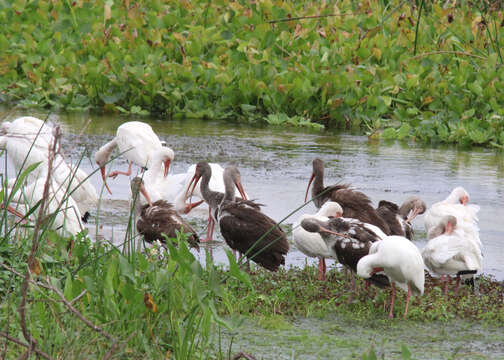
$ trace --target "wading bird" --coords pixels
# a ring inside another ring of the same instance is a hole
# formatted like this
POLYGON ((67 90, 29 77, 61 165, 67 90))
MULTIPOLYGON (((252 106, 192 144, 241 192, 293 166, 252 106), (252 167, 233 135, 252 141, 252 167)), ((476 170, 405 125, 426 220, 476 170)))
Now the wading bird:
POLYGON ((425 280, 424 271, 424 263, 420 252, 416 246, 406 238, 401 236, 389 236, 384 239, 373 243, 370 247, 369 254, 361 258, 357 264, 357 274, 363 278, 367 279, 379 272, 383 272, 389 279, 392 289, 389 317, 392 318, 395 298, 395 284, 407 292, 406 306, 403 317, 407 317, 409 303, 411 295, 422 295, 424 291, 424 284, 425 280))
POLYGON ((161 149, 163 144, 153 130, 151 126, 146 123, 134 121, 124 123, 117 128, 116 136, 110 141, 101 147, 95 154, 95 160, 100 168, 102 178, 106 187, 110 194, 112 193, 106 182, 105 165, 110 159, 113 151, 116 147, 128 161, 129 167, 127 172, 121 171, 114 171, 107 176, 114 178, 118 175, 122 174, 127 176, 131 175, 133 162, 140 167, 148 169, 151 165, 153 154, 161 149))
POLYGON ((191 247, 199 249, 199 237, 193 228, 176 212, 171 204, 164 200, 159 200, 152 202, 148 192, 143 181, 140 177, 136 177, 131 180, 130 187, 133 195, 132 198, 135 203, 135 212, 137 216, 136 228, 138 232, 144 236, 145 241, 151 243, 157 240, 165 242, 164 234, 169 238, 177 239, 177 232, 179 232, 187 234, 187 240, 191 247), (137 197, 143 197, 147 204, 143 205, 141 201, 137 197))
POLYGON ((386 222, 381 218, 371 204, 371 200, 363 193, 355 190, 350 189, 348 185, 343 184, 324 187, 324 164, 321 159, 317 158, 313 160, 313 170, 312 175, 309 181, 305 196, 305 203, 307 199, 309 189, 313 181, 312 196, 315 205, 318 209, 327 201, 333 201, 339 203, 343 210, 343 216, 347 218, 354 218, 366 223, 374 225, 380 228, 385 234, 390 235, 390 229, 386 222))
POLYGON ((329 217, 341 217, 343 212, 342 208, 338 203, 330 201, 326 201, 315 215, 309 214, 301 215, 298 222, 298 226, 294 226, 293 235, 293 241, 297 248, 308 257, 317 257, 319 260, 319 265, 318 280, 322 281, 326 280, 326 267, 325 258, 332 258, 336 259, 334 252, 329 249, 326 243, 318 233, 309 232, 303 229, 303 227, 299 225, 304 219, 314 218, 323 221, 329 220, 329 217))
POLYGON ((451 215, 443 216, 441 221, 432 232, 439 235, 429 240, 422 252, 422 256, 426 266, 433 275, 441 276, 441 281, 444 282, 444 294, 447 294, 450 276, 457 275, 456 295, 458 291, 461 275, 475 274, 482 269, 482 255, 481 250, 476 241, 473 237, 474 233, 458 226, 458 221, 456 217, 451 215))
POLYGON ((407 199, 404 202, 400 207, 393 203, 385 200, 379 202, 377 210, 378 215, 386 222, 390 229, 391 235, 396 235, 405 237, 411 241, 413 238, 413 230, 411 222, 416 216, 425 212, 426 208, 426 203, 416 196, 412 196, 407 199))
POLYGON ((271 271, 277 271, 280 265, 285 265, 285 256, 289 249, 289 245, 286 235, 276 222, 261 212, 256 204, 252 202, 244 200, 236 200, 235 195, 235 186, 238 188, 243 198, 246 197, 241 184, 240 174, 238 170, 235 166, 230 166, 225 169, 224 173, 225 195, 218 209, 218 216, 221 233, 228 245, 233 249, 237 250, 251 260, 263 267, 271 271))

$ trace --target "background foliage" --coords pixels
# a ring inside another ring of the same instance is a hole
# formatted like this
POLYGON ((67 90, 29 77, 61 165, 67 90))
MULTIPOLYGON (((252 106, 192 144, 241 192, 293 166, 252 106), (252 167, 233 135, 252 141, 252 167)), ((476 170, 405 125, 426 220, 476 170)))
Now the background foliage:
POLYGON ((415 138, 424 141, 490 145, 500 147, 504 145, 504 76, 500 34, 504 17, 500 2, 476 1, 445 1, 441 2, 370 0, 358 1, 353 0, 312 2, 263 0, 259 1, 172 1, 164 0, 118 1, 0 0, 0 101, 16 102, 22 105, 74 110, 90 109, 172 117, 199 117, 320 127, 341 127, 365 130, 369 135, 393 139, 415 138))

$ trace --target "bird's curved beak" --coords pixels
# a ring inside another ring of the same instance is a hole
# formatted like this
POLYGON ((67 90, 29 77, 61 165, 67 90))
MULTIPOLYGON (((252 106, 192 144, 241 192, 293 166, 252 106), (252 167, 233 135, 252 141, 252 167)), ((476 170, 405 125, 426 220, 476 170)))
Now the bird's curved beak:
POLYGON ((342 237, 348 237, 347 235, 336 232, 335 232, 324 227, 320 225, 319 228, 319 232, 323 232, 335 235, 342 237))
POLYGON ((454 227, 452 223, 448 222, 445 227, 445 231, 444 233, 449 235, 454 231, 454 227))
POLYGON ((169 159, 164 161, 164 175, 165 179, 168 174, 171 160, 169 159))
POLYGON ((373 267, 373 268, 370 274, 370 277, 377 273, 384 271, 384 268, 382 267, 373 267))
POLYGON ((238 189, 241 196, 243 200, 248 200, 248 199, 245 192, 240 179, 237 179, 239 180, 235 182, 235 185, 238 189))
POLYGON ((469 197, 465 195, 461 197, 460 202, 460 203, 464 205, 464 206, 467 205, 468 201, 469 201, 469 197))
POLYGON ((311 186, 312 182, 315 177, 315 175, 313 172, 312 174, 308 184, 308 188, 307 186, 304 202, 308 201, 307 200, 307 198, 310 186, 311 186))
POLYGON ((421 213, 422 209, 418 207, 415 207, 409 216, 406 220, 406 222, 411 223, 411 222, 417 215, 421 213))
POLYGON ((100 168, 102 179, 106 188, 109 193, 109 194, 113 194, 112 193, 106 181, 106 179, 105 166, 100 167, 100 168))
POLYGON ((194 190, 198 183, 201 177, 201 175, 197 172, 196 171, 188 186, 186 190, 185 196, 186 200, 189 196, 189 204, 190 208, 189 210, 193 208, 194 207, 192 203, 192 197, 194 190), (192 184, 192 189, 191 187, 192 184), (194 181, 194 185, 193 183, 194 181), (189 192, 190 190, 190 194, 189 192))
POLYGON ((149 205, 150 206, 152 206, 152 202, 149 196, 143 183, 142 183, 139 190, 140 192, 144 197, 149 205))

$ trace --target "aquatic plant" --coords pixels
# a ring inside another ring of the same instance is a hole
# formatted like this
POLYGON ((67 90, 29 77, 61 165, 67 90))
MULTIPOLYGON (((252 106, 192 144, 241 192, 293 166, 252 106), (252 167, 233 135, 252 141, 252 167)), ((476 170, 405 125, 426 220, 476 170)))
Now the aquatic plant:
POLYGON ((416 6, 406 0, 395 4, 389 1, 368 0, 359 3, 352 0, 324 3, 269 0, 251 3, 247 1, 171 1, 113 2, 100 0, 96 3, 40 0, 36 2, 17 0, 11 5, 0 1, 0 101, 54 109, 113 111, 131 114, 152 114, 168 118, 191 117, 294 125, 298 126, 359 129, 374 137, 503 147, 504 143, 504 98, 502 94, 504 75, 499 33, 503 13, 496 10, 500 3, 489 1, 458 1, 454 7, 422 1, 416 6))

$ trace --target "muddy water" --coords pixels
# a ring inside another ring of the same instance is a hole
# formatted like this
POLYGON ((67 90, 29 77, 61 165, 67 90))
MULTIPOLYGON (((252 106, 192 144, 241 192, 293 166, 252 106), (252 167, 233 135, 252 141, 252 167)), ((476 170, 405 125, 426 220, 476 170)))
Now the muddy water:
MULTIPOLYGON (((94 152, 102 145, 113 138, 116 129, 122 122, 135 120, 148 121, 162 139, 175 151, 176 157, 171 169, 172 173, 185 172, 188 166, 201 160, 225 164, 234 163, 239 166, 245 188, 249 195, 265 205, 264 212, 278 221, 302 204, 308 180, 311 174, 311 161, 318 156, 326 162, 326 185, 341 182, 349 183, 369 195, 376 205, 381 198, 399 203, 412 194, 420 196, 430 205, 445 198, 455 186, 464 186, 470 194, 472 203, 480 205, 480 236, 484 246, 484 272, 504 280, 504 263, 501 256, 504 251, 504 158, 502 153, 484 149, 458 150, 452 147, 427 147, 412 143, 390 143, 369 141, 366 137, 323 132, 314 132, 281 127, 269 128, 194 120, 164 122, 151 119, 130 117, 62 114, 57 117, 65 130, 64 145, 66 155, 76 162, 84 154, 82 168, 89 172, 96 168, 92 160, 94 152)), ((121 176, 109 182, 114 195, 105 194, 98 221, 104 227, 98 230, 99 235, 119 243, 123 239, 128 213, 129 178, 121 176)), ((206 230, 205 209, 197 209, 188 217, 203 234, 206 230)), ((216 243, 210 244, 217 262, 227 262, 222 239, 218 233, 216 243)), ((293 247, 286 260, 289 266, 304 265, 307 259, 293 247)), ((419 216, 414 223, 417 245, 424 247, 423 216, 419 216)), ((293 224, 302 212, 314 213, 316 208, 311 204, 286 220, 286 224, 293 224)), ((113 168, 126 170, 127 164, 122 158, 113 163, 113 168)), ((101 179, 97 173, 91 179, 97 189, 101 189, 101 179)), ((97 218, 90 220, 90 234, 97 233, 92 224, 97 218)), ((18 112, 11 112, 9 119, 26 114, 18 112)), ((0 168, 3 172, 4 161, 0 158, 0 168)), ((46 117, 32 111, 33 116, 46 117)))

